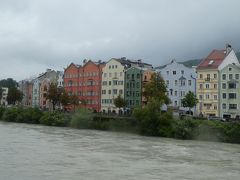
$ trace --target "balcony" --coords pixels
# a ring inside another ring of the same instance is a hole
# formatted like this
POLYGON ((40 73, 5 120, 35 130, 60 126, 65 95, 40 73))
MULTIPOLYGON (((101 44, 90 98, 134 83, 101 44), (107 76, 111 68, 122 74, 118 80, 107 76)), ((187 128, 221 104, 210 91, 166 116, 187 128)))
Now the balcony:
POLYGON ((205 82, 210 82, 210 78, 205 78, 205 80, 204 78, 205 82))

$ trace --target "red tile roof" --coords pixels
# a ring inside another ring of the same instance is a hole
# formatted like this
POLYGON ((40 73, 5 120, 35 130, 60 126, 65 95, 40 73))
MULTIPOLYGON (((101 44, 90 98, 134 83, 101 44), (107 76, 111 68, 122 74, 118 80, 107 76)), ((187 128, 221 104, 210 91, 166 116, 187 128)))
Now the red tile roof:
POLYGON ((206 58, 202 60, 202 62, 198 65, 196 69, 217 69, 220 64, 222 63, 226 56, 225 50, 213 50, 206 58))

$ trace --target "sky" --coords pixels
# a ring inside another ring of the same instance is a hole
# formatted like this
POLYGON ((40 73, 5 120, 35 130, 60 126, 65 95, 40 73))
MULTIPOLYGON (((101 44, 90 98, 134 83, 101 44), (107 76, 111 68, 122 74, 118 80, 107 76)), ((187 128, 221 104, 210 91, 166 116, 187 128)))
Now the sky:
POLYGON ((240 13, 239 9, 240 5, 240 0, 128 0, 0 0, 0 79, 11 77, 18 81, 28 78, 35 77, 49 68, 57 70, 63 70, 72 62, 78 64, 82 64, 83 59, 90 59, 94 61, 102 60, 107 61, 111 58, 126 57, 130 59, 141 59, 145 62, 150 63, 156 66, 162 65, 170 62, 173 58, 179 61, 205 57, 214 49, 223 49, 226 43, 231 44, 235 51, 240 51, 240 13))

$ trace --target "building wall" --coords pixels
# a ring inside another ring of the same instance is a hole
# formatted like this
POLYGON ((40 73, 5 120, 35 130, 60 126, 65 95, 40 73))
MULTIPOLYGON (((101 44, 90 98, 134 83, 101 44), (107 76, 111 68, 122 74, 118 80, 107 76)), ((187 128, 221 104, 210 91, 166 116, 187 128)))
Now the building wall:
POLYGON ((90 61, 89 61, 82 67, 80 67, 79 72, 79 97, 80 101, 83 101, 87 104, 82 104, 81 106, 86 108, 91 109, 98 112, 101 110, 101 83, 102 73, 102 69, 104 66, 104 64, 95 64, 94 62, 90 61))
POLYGON ((152 70, 145 70, 144 72, 143 70, 142 81, 142 106, 146 105, 147 104, 147 100, 143 95, 144 89, 144 85, 151 81, 151 79, 153 75, 155 72, 152 70))
POLYGON ((8 88, 4 87, 2 87, 2 98, 0 100, 0 104, 4 106, 7 106, 8 104, 7 100, 8 92, 8 88))
POLYGON ((240 86, 239 82, 240 76, 240 66, 230 64, 224 68, 220 71, 219 83, 220 89, 219 87, 220 92, 219 94, 220 100, 219 107, 220 113, 220 117, 229 118, 233 118, 240 117, 240 86))
POLYGON ((40 88, 39 79, 37 78, 33 80, 32 95, 32 107, 39 107, 39 86, 40 88))
POLYGON ((50 104, 48 98, 47 100, 47 95, 51 81, 50 83, 50 79, 46 78, 41 82, 40 89, 40 108, 44 109, 48 109, 50 108, 50 104))
POLYGON ((127 69, 125 72, 125 82, 124 80, 125 86, 125 99, 127 102, 127 107, 131 109, 135 108, 136 107, 141 106, 142 86, 142 82, 143 70, 140 69, 135 67, 134 67, 127 69))
POLYGON ((114 102, 113 103, 114 99, 115 98, 119 95, 124 98, 124 67, 121 63, 114 59, 111 59, 106 65, 103 69, 102 78, 102 86, 101 105, 101 111, 104 112, 114 112, 119 113, 119 109, 115 107, 114 102), (117 82, 117 84, 113 84, 116 82, 117 82))
POLYGON ((218 84, 219 75, 218 70, 213 70, 208 69, 204 70, 198 70, 197 85, 197 97, 199 101, 199 102, 197 106, 197 111, 200 116, 200 114, 206 117, 211 116, 219 116, 219 111, 218 102, 219 97, 218 92, 219 85, 218 84))
MULTIPOLYGON (((165 82, 167 86, 168 96, 171 101, 170 107, 171 105, 174 109, 187 111, 188 109, 189 108, 184 108, 181 103, 181 101, 188 92, 189 91, 194 92, 192 93, 196 94, 196 72, 194 68, 189 68, 183 65, 184 64, 177 63, 174 59, 172 62, 161 69, 157 69, 157 72, 160 72, 161 75, 165 81, 165 82)), ((194 112, 194 109, 191 110, 194 112)))

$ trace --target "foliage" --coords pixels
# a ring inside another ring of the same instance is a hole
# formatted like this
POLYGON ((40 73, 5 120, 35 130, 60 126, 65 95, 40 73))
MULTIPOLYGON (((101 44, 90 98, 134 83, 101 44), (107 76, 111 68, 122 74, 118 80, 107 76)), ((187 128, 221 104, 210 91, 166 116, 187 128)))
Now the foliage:
POLYGON ((153 74, 150 82, 146 83, 144 86, 144 90, 143 94, 144 96, 147 100, 149 102, 153 100, 157 100, 155 101, 159 102, 159 106, 161 106, 163 103, 168 104, 169 104, 170 101, 166 94, 167 91, 165 83, 163 79, 160 75, 161 74, 153 74))
POLYGON ((139 128, 140 133, 144 135, 170 137, 172 132, 172 123, 173 119, 172 114, 171 112, 161 112, 160 110, 160 106, 159 108, 157 104, 152 103, 157 101, 154 101, 150 103, 145 107, 141 109, 142 108, 136 108, 133 113, 136 119, 138 120, 139 128))
POLYGON ((6 109, 5 108, 0 106, 0 120, 1 120, 3 116, 6 109))
POLYGON ((17 87, 17 82, 11 78, 6 78, 8 79, 4 79, 0 80, 0 87, 5 87, 10 88, 17 87))
POLYGON ((29 123, 38 124, 40 119, 42 115, 42 113, 39 109, 35 108, 30 108, 24 109, 20 107, 14 107, 12 108, 8 108, 6 109, 2 118, 5 121, 14 122, 25 123, 29 123))
POLYGON ((60 96, 60 102, 63 106, 67 106, 70 101, 69 96, 65 90, 63 88, 63 90, 60 96))
MULTIPOLYGON (((2 96, 3 90, 1 86, 0 88, 0 102, 2 98, 2 96)), ((0 103, 1 105, 1 101, 0 103)))
POLYGON ((114 99, 114 104, 117 108, 121 108, 126 107, 127 103, 121 96, 122 95, 118 95, 118 97, 114 99))
POLYGON ((70 122, 71 127, 77 128, 88 129, 92 129, 93 127, 93 113, 87 109, 83 108, 81 108, 76 112, 75 112, 71 119, 71 124, 70 122))
POLYGON ((55 110, 56 105, 59 104, 60 104, 60 98, 62 93, 62 89, 60 89, 56 86, 58 85, 54 83, 51 83, 48 90, 47 95, 47 99, 49 99, 53 106, 53 110, 55 110))
POLYGON ((23 98, 23 93, 15 87, 10 87, 8 91, 7 100, 9 105, 10 104, 15 105, 17 101, 18 102, 21 102, 23 98))
POLYGON ((189 91, 186 95, 182 100, 183 107, 188 107, 189 109, 190 112, 190 109, 194 107, 198 102, 198 100, 193 92, 189 91))
POLYGON ((41 118, 40 120, 40 124, 51 126, 59 126, 63 127, 68 126, 68 125, 70 121, 69 117, 61 113, 57 112, 45 112, 41 118))
POLYGON ((74 111, 75 109, 75 108, 78 104, 79 106, 79 99, 77 95, 71 95, 69 98, 69 100, 70 104, 74 106, 74 111))

